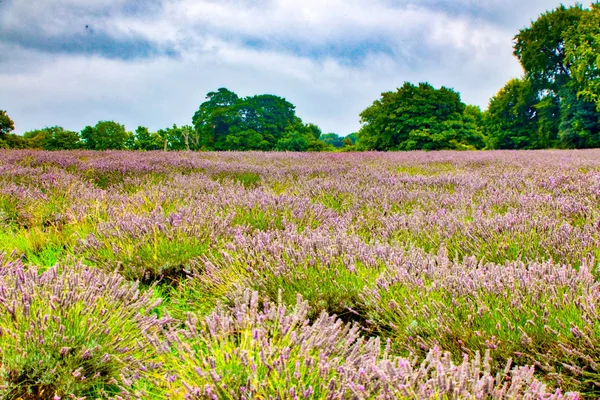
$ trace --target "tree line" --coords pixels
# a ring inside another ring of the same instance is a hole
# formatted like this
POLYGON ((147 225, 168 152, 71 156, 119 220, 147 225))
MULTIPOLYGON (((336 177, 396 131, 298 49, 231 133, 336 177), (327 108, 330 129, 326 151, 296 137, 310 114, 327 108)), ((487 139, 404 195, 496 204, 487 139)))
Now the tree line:
POLYGON ((490 101, 488 109, 482 112, 479 108, 462 103, 459 93, 444 87, 436 89, 425 82, 417 86, 407 83, 396 91, 385 93, 360 115, 363 125, 358 133, 357 150, 470 149, 531 149, 554 148, 585 148, 600 147, 600 3, 596 2, 589 9, 578 5, 570 7, 561 6, 543 14, 528 27, 522 30, 514 37, 514 54, 523 66, 524 76, 509 81, 490 101))
POLYGON ((523 76, 511 80, 491 99, 486 110, 462 102, 459 93, 447 87, 435 88, 427 82, 416 85, 407 82, 395 91, 385 93, 360 114, 361 127, 359 131, 343 137, 333 133, 324 134, 317 125, 303 122, 295 113, 295 106, 283 98, 269 94, 241 97, 224 87, 207 94, 206 99, 192 117, 192 125, 176 126, 152 132, 141 125, 133 132, 127 131, 123 125, 113 121, 100 121, 94 126, 87 126, 80 132, 69 131, 57 126, 30 131, 21 136, 12 134, 15 125, 5 111, 0 111, 0 148, 33 148, 51 150, 72 149, 190 150, 199 151, 254 150, 268 151, 397 150, 589 148, 600 146, 600 2, 594 2, 589 9, 579 5, 569 7, 561 6, 543 14, 514 37, 514 53, 524 69, 523 76))
POLYGON ((217 91, 208 93, 206 102, 202 103, 192 119, 194 125, 174 126, 153 132, 141 125, 133 132, 126 130, 125 126, 113 121, 100 121, 94 126, 87 126, 80 132, 70 131, 58 126, 43 128, 25 132, 22 136, 10 133, 14 128, 14 123, 4 111, 0 110, 0 148, 59 150, 87 149, 92 150, 153 150, 224 151, 228 150, 297 151, 331 151, 337 149, 348 150, 353 149, 356 141, 356 134, 341 137, 334 133, 323 134, 317 125, 303 122, 295 113, 295 106, 284 99, 273 95, 260 95, 241 98, 228 89, 222 88, 217 91))

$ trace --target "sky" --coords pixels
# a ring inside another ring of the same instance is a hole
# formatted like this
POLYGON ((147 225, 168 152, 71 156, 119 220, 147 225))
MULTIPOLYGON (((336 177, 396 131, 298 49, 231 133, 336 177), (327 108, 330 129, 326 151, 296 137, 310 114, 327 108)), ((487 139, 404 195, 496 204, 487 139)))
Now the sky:
MULTIPOLYGON (((544 12, 556 8, 561 2, 550 0, 111 0, 0 0, 0 107, 15 121, 16 133, 56 125, 78 131, 101 120, 115 120, 133 131, 139 124, 154 130, 176 125, 191 124, 192 116, 209 92, 225 86, 242 97, 258 94, 273 94, 283 97, 296 106, 296 114, 306 122, 317 123, 323 130, 344 136, 361 128, 359 114, 384 92, 394 90, 407 81, 415 84, 427 81, 436 87, 445 86, 460 92, 463 102, 486 108, 489 100, 511 78, 520 76, 522 71, 512 52, 512 41, 515 34, 544 12)), ((562 1, 567 6, 576 2, 562 1)))

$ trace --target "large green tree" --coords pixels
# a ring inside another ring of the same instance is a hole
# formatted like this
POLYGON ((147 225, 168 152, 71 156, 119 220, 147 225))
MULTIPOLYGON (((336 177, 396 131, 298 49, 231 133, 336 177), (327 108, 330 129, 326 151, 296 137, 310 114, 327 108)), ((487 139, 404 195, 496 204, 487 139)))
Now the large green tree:
POLYGON ((12 119, 7 115, 6 111, 2 110, 0 110, 0 140, 4 139, 6 135, 13 131, 14 129, 14 123, 12 119))
POLYGON ((156 132, 150 132, 148 128, 143 126, 138 126, 135 132, 130 139, 131 139, 131 143, 127 147, 134 150, 142 150, 147 151, 154 150, 158 150, 162 149, 162 140, 156 132))
POLYGON ((592 6, 590 11, 584 14, 576 27, 572 27, 568 34, 566 41, 566 49, 565 54, 567 60, 571 66, 572 74, 577 83, 577 94, 586 100, 595 104, 598 112, 600 112, 600 2, 595 2, 592 6))
MULTIPOLYGON (((596 2, 591 9, 585 9, 580 5, 568 7, 562 6, 543 14, 515 36, 514 52, 524 69, 525 75, 519 88, 509 81, 505 93, 499 93, 490 104, 490 114, 493 123, 496 116, 512 114, 514 118, 503 123, 509 126, 509 131, 504 134, 505 138, 513 137, 517 141, 495 141, 498 146, 514 145, 518 148, 549 147, 594 147, 600 144, 600 140, 597 136, 600 131, 598 116, 593 110, 598 104, 598 86, 600 58, 598 54, 600 34, 599 6, 596 2), (520 97, 522 101, 516 108, 512 102, 502 102, 508 92, 513 93, 512 98, 520 97), (500 110, 502 105, 509 107, 505 110, 500 110), (515 97, 517 89, 521 94, 515 97), (523 114, 515 115, 515 111, 523 114), (525 124, 524 120, 532 123, 525 124)), ((496 131, 491 134, 497 137, 503 135, 496 131)), ((503 125, 497 119, 495 126, 503 125)))
POLYGON ((322 131, 314 124, 304 124, 300 118, 295 115, 295 106, 286 100, 278 96, 265 94, 241 98, 227 89, 222 88, 217 91, 208 93, 206 102, 202 103, 193 118, 196 139, 192 132, 187 132, 187 143, 209 150, 283 150, 300 151, 321 150, 328 147, 325 143, 318 141, 322 131))
POLYGON ((562 147, 569 148, 593 148, 600 147, 600 114, 593 103, 584 100, 580 98, 571 90, 566 89, 561 97, 559 133, 562 147))
POLYGON ((238 117, 235 108, 238 104, 239 98, 237 94, 225 88, 221 88, 214 92, 209 92, 206 97, 207 101, 201 104, 192 119, 194 127, 200 138, 199 143, 202 148, 210 150, 227 150, 225 143, 226 138, 229 133, 231 127, 237 124, 238 117))
POLYGON ((170 128, 159 130, 159 136, 163 138, 166 150, 176 150, 180 151, 183 150, 198 150, 199 136, 193 127, 189 125, 179 126, 175 124, 170 128))
POLYGON ((29 131, 22 134, 28 148, 35 148, 47 150, 72 150, 81 148, 82 144, 78 132, 66 130, 62 127, 58 126, 54 126, 41 129, 29 131))
POLYGON ((511 79, 499 93, 490 100, 485 127, 489 148, 498 149, 529 149, 537 147, 537 135, 539 123, 535 106, 539 101, 537 94, 533 89, 530 81, 521 79, 511 79))
POLYGON ((571 63, 566 56, 566 43, 569 34, 580 22, 586 11, 579 4, 568 8, 562 5, 554 10, 543 14, 528 27, 523 29, 515 36, 514 53, 522 65, 527 77, 532 83, 535 90, 548 90, 556 94, 571 77, 571 63))
POLYGON ((339 136, 335 133, 328 133, 321 135, 320 139, 327 144, 336 148, 340 148, 344 147, 344 138, 339 136))
POLYGON ((113 121, 100 121, 93 127, 87 126, 82 130, 81 135, 85 148, 93 150, 105 150, 114 149, 118 150, 126 148, 126 143, 131 135, 126 131, 124 126, 113 121))
POLYGON ((480 128, 474 125, 478 122, 473 116, 472 110, 465 116, 466 105, 462 102, 458 93, 453 90, 444 87, 437 89, 427 83, 421 83, 417 86, 407 82, 396 91, 383 93, 381 98, 377 100, 369 107, 360 114, 363 125, 358 134, 357 148, 364 150, 408 150, 423 149, 430 150, 480 148, 483 146, 483 137, 480 128))

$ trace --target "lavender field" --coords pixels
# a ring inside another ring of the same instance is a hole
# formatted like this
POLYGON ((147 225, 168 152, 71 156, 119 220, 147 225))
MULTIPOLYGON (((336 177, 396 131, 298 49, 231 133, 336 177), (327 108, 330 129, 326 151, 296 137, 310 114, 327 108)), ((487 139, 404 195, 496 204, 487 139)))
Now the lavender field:
POLYGON ((600 397, 600 288, 597 261, 600 257, 600 150, 523 152, 295 153, 87 152, 0 151, 0 398, 7 399, 444 399, 575 399, 600 397))

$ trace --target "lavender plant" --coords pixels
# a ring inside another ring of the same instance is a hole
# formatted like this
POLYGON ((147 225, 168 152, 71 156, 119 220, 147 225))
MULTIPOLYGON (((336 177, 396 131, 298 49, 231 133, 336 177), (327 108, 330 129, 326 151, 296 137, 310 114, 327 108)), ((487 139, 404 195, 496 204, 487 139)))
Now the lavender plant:
POLYGON ((600 380, 598 350, 600 346, 600 321, 596 312, 600 296, 598 284, 591 271, 593 261, 587 261, 577 270, 568 266, 549 263, 535 263, 509 262, 502 265, 478 262, 473 258, 452 262, 444 251, 434 257, 416 252, 409 253, 383 273, 374 286, 365 289, 362 295, 370 319, 383 334, 393 338, 397 347, 413 354, 424 353, 429 349, 439 346, 457 356, 491 350, 496 366, 511 358, 521 365, 534 365, 556 384, 590 394, 598 394, 597 384, 600 380))
POLYGON ((159 304, 149 293, 140 293, 136 286, 126 282, 118 274, 106 274, 98 270, 81 266, 50 269, 40 275, 35 268, 26 269, 21 263, 4 263, 0 268, 0 398, 7 399, 113 398, 144 398, 144 394, 136 389, 136 382, 149 376, 151 371, 157 368, 156 355, 161 348, 160 335, 169 318, 157 319, 152 310, 159 304))
POLYGON ((309 311, 306 303, 299 297, 295 306, 289 307, 282 303, 261 302, 257 293, 246 291, 230 308, 219 305, 214 313, 204 319, 198 319, 191 313, 186 323, 186 329, 174 338, 179 357, 172 374, 168 375, 170 398, 201 399, 301 399, 392 399, 407 398, 430 399, 448 398, 531 399, 578 399, 577 395, 551 391, 533 377, 534 368, 522 367, 511 368, 510 362, 495 374, 491 370, 489 353, 482 357, 477 353, 471 361, 467 358, 455 365, 449 356, 438 349, 432 350, 421 363, 389 355, 389 346, 382 351, 379 339, 364 339, 359 333, 359 329, 324 313, 311 324, 307 317, 309 311))

